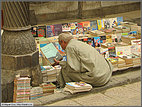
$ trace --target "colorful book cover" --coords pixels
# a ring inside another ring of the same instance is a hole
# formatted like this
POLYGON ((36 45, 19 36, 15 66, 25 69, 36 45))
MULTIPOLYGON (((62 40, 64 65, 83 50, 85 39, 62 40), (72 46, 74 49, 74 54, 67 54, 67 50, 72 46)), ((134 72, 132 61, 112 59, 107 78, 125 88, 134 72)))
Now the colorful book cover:
POLYGON ((83 23, 78 23, 78 30, 77 34, 79 35, 79 34, 83 35, 84 33, 83 27, 83 23))
POLYGON ((62 56, 53 44, 54 43, 50 43, 45 46, 41 48, 41 52, 46 59, 51 63, 51 65, 55 63, 54 61, 54 57, 56 60, 61 60, 63 57, 62 56))
POLYGON ((113 28, 117 26, 117 17, 115 18, 109 18, 110 22, 110 28, 113 28))
POLYGON ((123 17, 117 17, 117 25, 121 25, 120 22, 123 22, 123 17))
POLYGON ((71 32, 71 27, 70 23, 66 23, 62 24, 62 32, 71 32))
POLYGON ((100 41, 100 37, 94 37, 94 47, 96 48, 101 46, 100 41))
POLYGON ((110 28, 110 20, 108 19, 103 19, 104 23, 104 28, 106 29, 110 28))
POLYGON ((101 20, 97 20, 98 30, 103 30, 104 28, 104 24, 103 19, 101 20))
POLYGON ((90 29, 90 21, 85 21, 80 23, 84 24, 83 25, 83 28, 84 34, 87 34, 90 29))
POLYGON ((116 55, 122 57, 128 55, 132 54, 131 53, 131 46, 123 46, 119 47, 118 46, 114 47, 116 48, 116 55))
POLYGON ((56 48, 60 53, 62 56, 65 55, 65 51, 64 51, 59 43, 60 42, 53 42, 53 43, 56 48))
POLYGON ((106 36, 100 36, 100 43, 105 43, 106 41, 106 36))
POLYGON ((38 33, 38 37, 46 37, 46 26, 38 26, 38 31, 37 29, 38 33))
POLYGON ((98 30, 97 20, 93 20, 95 21, 90 21, 90 30, 94 31, 92 30, 98 30))
POLYGON ((33 37, 38 37, 37 27, 32 27, 31 30, 33 37))
POLYGON ((106 42, 108 43, 112 43, 112 35, 106 35, 106 42))
POLYGON ((116 57, 116 52, 115 47, 108 47, 108 51, 109 57, 116 57))
POLYGON ((47 37, 53 37, 55 35, 54 32, 54 26, 52 25, 47 25, 47 30, 46 28, 47 32, 46 36, 47 34, 47 37))
POLYGON ((72 35, 77 35, 78 29, 78 23, 76 22, 72 23, 70 23, 70 26, 72 27, 70 27, 72 35))
POLYGON ((56 24, 52 25, 54 26, 54 33, 55 35, 53 36, 58 36, 62 31, 62 24, 56 24))

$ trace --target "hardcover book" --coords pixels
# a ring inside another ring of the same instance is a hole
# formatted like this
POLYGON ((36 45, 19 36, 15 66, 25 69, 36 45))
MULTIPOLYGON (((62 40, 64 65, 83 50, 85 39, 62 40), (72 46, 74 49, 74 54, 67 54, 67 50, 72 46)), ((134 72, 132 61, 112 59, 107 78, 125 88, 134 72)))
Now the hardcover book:
POLYGON ((98 20, 93 20, 95 21, 90 21, 90 30, 94 31, 92 30, 98 30, 97 21, 98 20))
POLYGON ((38 26, 38 31, 37 29, 38 33, 38 37, 46 37, 46 26, 38 26))
POLYGON ((52 25, 54 26, 54 33, 55 35, 53 36, 58 36, 62 31, 62 24, 56 24, 52 25))
POLYGON ((54 32, 54 26, 52 25, 47 25, 47 30, 46 28, 47 32, 46 36, 47 34, 47 37, 53 37, 55 35, 54 32))
POLYGON ((52 65, 56 62, 54 62, 54 58, 57 60, 61 60, 63 57, 62 56, 53 44, 54 43, 50 43, 45 46, 41 48, 41 52, 42 54, 45 58, 46 59, 50 62, 51 66, 52 65))

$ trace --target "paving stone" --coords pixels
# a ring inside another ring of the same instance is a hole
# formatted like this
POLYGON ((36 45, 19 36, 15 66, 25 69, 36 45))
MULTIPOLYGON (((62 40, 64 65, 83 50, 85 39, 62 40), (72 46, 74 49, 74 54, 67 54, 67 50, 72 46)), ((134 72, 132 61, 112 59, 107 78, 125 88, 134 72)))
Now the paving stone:
POLYGON ((37 100, 30 100, 28 101, 23 102, 26 103, 33 103, 33 106, 38 106, 43 104, 39 101, 37 100))
POLYGON ((111 97, 108 97, 100 93, 96 93, 98 94, 91 94, 84 96, 86 97, 80 97, 75 99, 71 99, 77 102, 82 105, 89 106, 108 106, 118 103, 118 101, 110 98, 111 97))
POLYGON ((43 105, 51 103, 57 101, 59 101, 65 98, 66 96, 67 98, 67 95, 62 93, 57 93, 53 94, 36 99, 39 100, 43 105))
POLYGON ((137 96, 133 97, 129 99, 126 99, 122 101, 121 102, 114 105, 112 106, 141 106, 141 95, 140 94, 137 96))
POLYGON ((128 88, 123 86, 119 87, 117 87, 106 90, 106 93, 105 91, 104 95, 109 96, 109 97, 117 100, 120 101, 126 100, 126 99, 134 97, 138 95, 138 94, 142 94, 141 93, 128 88))
POLYGON ((141 92, 141 82, 142 81, 131 84, 125 85, 125 87, 126 87, 133 90, 140 92, 141 92))
POLYGON ((60 101, 52 104, 44 105, 47 106, 81 106, 81 105, 74 101, 70 100, 62 100, 64 101, 60 101))

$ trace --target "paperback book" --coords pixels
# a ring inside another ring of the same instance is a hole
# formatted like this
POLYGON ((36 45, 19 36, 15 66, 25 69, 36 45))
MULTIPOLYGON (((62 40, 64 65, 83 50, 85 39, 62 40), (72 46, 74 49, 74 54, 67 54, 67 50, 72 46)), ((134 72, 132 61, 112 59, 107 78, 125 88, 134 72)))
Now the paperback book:
POLYGON ((46 37, 46 26, 38 26, 38 31, 37 29, 38 33, 38 37, 46 37))
POLYGON ((47 34, 47 37, 53 37, 55 35, 54 32, 54 26, 52 25, 47 25, 47 30, 46 28, 47 32, 46 36, 47 34))
POLYGON ((70 27, 72 35, 77 35, 78 31, 78 23, 76 22, 72 23, 70 23, 70 26, 72 27, 70 27))
POLYGON ((41 48, 41 52, 42 54, 45 58, 46 59, 50 62, 51 66, 52 65, 56 62, 54 62, 54 58, 57 60, 61 60, 63 57, 62 56, 53 44, 54 43, 50 43, 45 46, 41 48))
POLYGON ((93 20, 95 21, 90 21, 90 30, 94 31, 92 30, 98 30, 97 21, 98 20, 93 20))
POLYGON ((58 36, 62 31, 62 24, 56 24, 52 25, 54 26, 54 36, 58 36))

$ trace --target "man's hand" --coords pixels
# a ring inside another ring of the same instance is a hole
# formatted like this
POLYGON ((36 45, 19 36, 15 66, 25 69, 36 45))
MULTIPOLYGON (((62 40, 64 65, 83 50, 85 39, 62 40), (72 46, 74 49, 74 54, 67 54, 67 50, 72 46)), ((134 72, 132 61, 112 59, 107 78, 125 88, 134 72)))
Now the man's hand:
POLYGON ((59 62, 61 62, 55 59, 57 58, 54 58, 55 63, 51 66, 59 65, 59 62))

